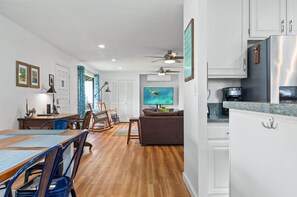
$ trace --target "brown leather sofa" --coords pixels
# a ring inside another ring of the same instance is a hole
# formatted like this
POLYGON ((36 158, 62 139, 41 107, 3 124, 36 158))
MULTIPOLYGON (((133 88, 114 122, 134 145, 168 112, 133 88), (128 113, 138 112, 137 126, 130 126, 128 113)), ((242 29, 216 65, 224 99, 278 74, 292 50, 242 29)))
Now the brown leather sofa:
POLYGON ((141 144, 144 145, 182 145, 184 144, 184 140, 183 115, 169 115, 171 116, 165 115, 167 116, 161 115, 159 116, 156 114, 152 116, 141 116, 140 119, 140 124, 141 128, 140 132, 141 138, 141 144))

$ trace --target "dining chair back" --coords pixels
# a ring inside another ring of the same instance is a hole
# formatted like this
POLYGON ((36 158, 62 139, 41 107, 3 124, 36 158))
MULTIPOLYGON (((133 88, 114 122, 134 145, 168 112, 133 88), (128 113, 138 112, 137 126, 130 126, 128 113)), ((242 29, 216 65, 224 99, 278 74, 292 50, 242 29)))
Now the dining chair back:
MULTIPOLYGON (((59 159, 61 151, 61 147, 62 146, 58 145, 51 148, 37 156, 26 164, 16 172, 16 173, 10 180, 5 191, 4 196, 4 197, 8 197, 12 196, 11 188, 14 183, 21 174, 28 168, 33 164, 39 161, 40 159, 45 158, 44 162, 45 164, 43 168, 42 167, 42 172, 38 180, 38 185, 32 196, 42 197, 46 196, 46 194, 48 191, 51 182, 53 178, 54 172, 58 164, 59 159)), ((15 196, 24 196, 28 195, 26 193, 22 193, 22 195, 18 195, 17 192, 15 196)))
POLYGON ((60 129, 68 129, 73 122, 71 120, 63 119, 58 119, 56 120, 50 120, 46 122, 41 125, 40 129, 44 129, 44 128, 57 130, 60 129))
MULTIPOLYGON (((63 156, 65 152, 69 147, 71 145, 75 143, 77 144, 77 148, 75 149, 73 154, 62 176, 57 176, 53 178, 49 189, 47 192, 46 196, 49 197, 63 197, 68 196, 72 193, 72 196, 76 196, 75 189, 74 191, 73 179, 75 178, 79 165, 83 152, 84 143, 85 143, 88 133, 88 131, 83 131, 82 133, 77 136, 73 138, 64 146, 60 152, 59 158, 56 160, 60 161, 63 156), (72 170, 71 172, 68 170, 72 170)), ((18 189, 16 193, 21 193, 25 191, 29 191, 30 190, 33 194, 34 192, 34 188, 36 188, 35 182, 36 182, 34 177, 33 179, 26 183, 21 187, 18 189)))

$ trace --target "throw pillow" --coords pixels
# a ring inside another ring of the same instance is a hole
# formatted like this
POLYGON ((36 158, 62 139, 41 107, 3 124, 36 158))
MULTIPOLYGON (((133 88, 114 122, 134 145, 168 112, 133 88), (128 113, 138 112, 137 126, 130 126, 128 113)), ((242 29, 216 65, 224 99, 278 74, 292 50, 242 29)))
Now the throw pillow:
POLYGON ((178 114, 178 112, 158 112, 147 109, 144 109, 143 111, 145 116, 177 116, 178 114))

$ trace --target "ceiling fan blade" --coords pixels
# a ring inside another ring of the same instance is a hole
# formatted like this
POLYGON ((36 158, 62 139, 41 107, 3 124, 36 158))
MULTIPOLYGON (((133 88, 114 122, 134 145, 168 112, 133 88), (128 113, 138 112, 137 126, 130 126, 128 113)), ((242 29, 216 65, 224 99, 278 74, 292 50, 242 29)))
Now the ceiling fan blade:
POLYGON ((166 73, 179 73, 181 71, 176 71, 166 70, 166 73))
POLYGON ((156 58, 163 58, 165 57, 159 56, 145 56, 143 57, 156 58))
POLYGON ((163 58, 161 59, 160 59, 152 61, 152 63, 164 60, 163 58))
POLYGON ((178 59, 176 59, 175 62, 178 63, 182 63, 182 61, 178 59))

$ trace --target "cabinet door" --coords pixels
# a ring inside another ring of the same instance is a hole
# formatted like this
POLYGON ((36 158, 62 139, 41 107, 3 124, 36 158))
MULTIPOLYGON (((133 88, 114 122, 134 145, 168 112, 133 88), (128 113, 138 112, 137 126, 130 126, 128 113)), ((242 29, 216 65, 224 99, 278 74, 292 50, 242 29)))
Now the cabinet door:
POLYGON ((287 31, 288 34, 297 34, 297 0, 287 0, 287 31))
POLYGON ((246 45, 243 39, 242 24, 243 26, 243 0, 208 0, 208 68, 208 74, 209 78, 242 78, 246 77, 246 69, 244 63, 246 45))
POLYGON ((208 142, 209 164, 209 195, 219 195, 222 197, 228 197, 229 195, 229 144, 228 140, 211 140, 208 142))
POLYGON ((265 38, 269 37, 271 35, 285 35, 286 33, 286 0, 250 0, 250 37, 254 37, 265 38))
POLYGON ((297 135, 296 130, 297 118, 242 111, 234 110, 230 110, 230 173, 231 177, 230 181, 231 185, 230 189, 232 197, 289 197, 297 195, 297 189, 296 185, 297 179, 297 174, 296 170, 297 162, 297 156, 296 152, 297 148, 297 135), (267 124, 273 116, 275 129, 267 129, 261 123, 267 124))

